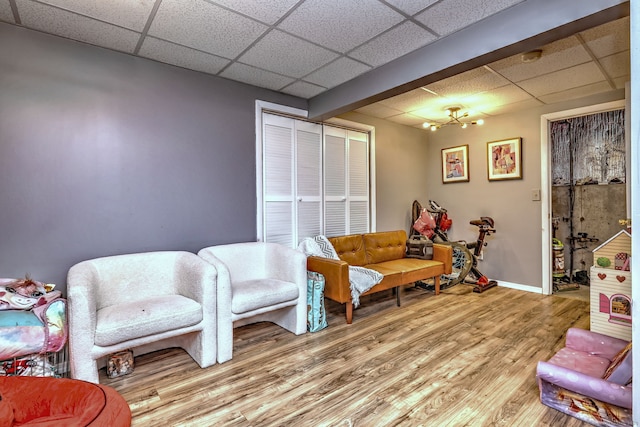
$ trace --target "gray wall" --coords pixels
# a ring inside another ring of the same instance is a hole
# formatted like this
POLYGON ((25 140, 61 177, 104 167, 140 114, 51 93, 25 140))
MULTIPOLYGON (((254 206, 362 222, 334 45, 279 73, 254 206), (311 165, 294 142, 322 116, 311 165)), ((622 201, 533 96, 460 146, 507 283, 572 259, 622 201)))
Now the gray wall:
MULTIPOLYGON (((477 228, 468 224, 469 220, 489 215, 495 219, 497 232, 487 239, 488 245, 479 268, 486 275, 495 279, 536 288, 542 288, 541 201, 532 201, 532 189, 541 189, 541 168, 540 125, 541 115, 617 100, 624 99, 624 91, 618 91, 610 95, 589 97, 526 110, 520 112, 493 117, 487 120, 484 126, 475 126, 465 129, 454 127, 443 128, 435 132, 429 132, 428 141, 429 152, 425 162, 429 187, 428 198, 434 199, 449 210, 453 223, 450 235, 452 239, 476 240, 477 228), (507 139, 522 136, 523 176, 522 180, 496 181, 487 181, 487 142, 507 139), (469 166, 470 182, 442 184, 440 158, 442 149, 469 144, 469 166)), ((546 197, 547 189, 543 189, 542 197, 546 197)))
POLYGON ((28 273, 35 279, 57 284, 64 291, 67 268, 81 260, 114 254, 158 250, 197 250, 208 245, 256 240, 255 137, 255 100, 259 99, 306 109, 306 101, 245 85, 0 23, 0 277, 21 277, 28 273))

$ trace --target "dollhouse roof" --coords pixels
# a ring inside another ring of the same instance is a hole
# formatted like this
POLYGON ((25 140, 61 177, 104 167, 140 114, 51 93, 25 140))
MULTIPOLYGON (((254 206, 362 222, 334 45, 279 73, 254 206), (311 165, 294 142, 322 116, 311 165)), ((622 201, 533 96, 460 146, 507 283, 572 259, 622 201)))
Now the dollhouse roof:
POLYGON ((621 230, 610 238, 594 249, 593 248, 592 252, 595 252, 601 249, 617 238, 621 235, 625 235, 631 238, 631 236, 629 232, 625 230, 621 230))

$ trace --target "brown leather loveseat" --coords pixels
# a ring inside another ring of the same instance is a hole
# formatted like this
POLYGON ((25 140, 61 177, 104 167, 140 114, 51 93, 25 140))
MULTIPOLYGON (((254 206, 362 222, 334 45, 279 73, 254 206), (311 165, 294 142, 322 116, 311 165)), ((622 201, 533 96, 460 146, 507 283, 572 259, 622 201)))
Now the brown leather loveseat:
MULTIPOLYGON (((405 257, 407 234, 402 230, 380 232, 333 237, 328 238, 340 258, 339 260, 313 256, 307 257, 307 269, 323 274, 325 278, 325 297, 342 304, 346 304, 346 319, 348 324, 352 323, 353 307, 349 278, 349 265, 364 267, 378 271, 384 276, 382 281, 361 295, 366 295, 410 284, 420 280, 435 278, 435 295, 439 294, 440 286, 440 274, 450 274, 452 270, 452 246, 437 244, 433 244, 433 260, 425 260, 405 257)), ((395 289, 399 299, 399 290, 395 289)))

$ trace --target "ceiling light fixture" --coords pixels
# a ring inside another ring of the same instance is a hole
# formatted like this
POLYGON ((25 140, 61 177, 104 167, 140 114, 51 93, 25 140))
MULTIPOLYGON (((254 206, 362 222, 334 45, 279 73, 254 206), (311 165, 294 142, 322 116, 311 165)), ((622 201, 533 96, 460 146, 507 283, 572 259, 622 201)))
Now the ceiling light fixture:
POLYGON ((445 111, 449 118, 448 122, 440 124, 435 124, 423 123, 423 128, 429 128, 434 131, 444 126, 453 125, 460 125, 464 130, 469 124, 474 125, 482 125, 484 122, 483 118, 476 121, 466 122, 461 120, 469 116, 468 111, 463 114, 460 113, 461 107, 448 107, 445 111))

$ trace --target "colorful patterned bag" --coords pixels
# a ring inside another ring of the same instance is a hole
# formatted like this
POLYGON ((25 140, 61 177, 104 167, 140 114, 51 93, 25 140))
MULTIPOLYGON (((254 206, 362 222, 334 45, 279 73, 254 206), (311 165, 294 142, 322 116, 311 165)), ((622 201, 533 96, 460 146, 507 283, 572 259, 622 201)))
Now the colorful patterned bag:
POLYGON ((324 302, 324 295, 325 279, 323 275, 319 273, 308 271, 307 274, 308 285, 307 290, 307 307, 308 311, 307 328, 309 332, 316 332, 328 327, 324 302))

